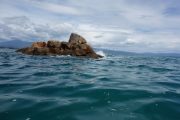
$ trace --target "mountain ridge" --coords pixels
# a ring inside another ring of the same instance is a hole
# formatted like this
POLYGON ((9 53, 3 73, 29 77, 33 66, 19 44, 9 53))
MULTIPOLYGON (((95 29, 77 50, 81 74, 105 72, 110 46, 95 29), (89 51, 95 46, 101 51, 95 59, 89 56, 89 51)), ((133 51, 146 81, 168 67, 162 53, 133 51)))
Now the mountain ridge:
POLYGON ((29 42, 20 40, 12 40, 8 41, 0 42, 0 48, 9 48, 16 49, 26 47, 31 45, 32 43, 33 42, 29 42))

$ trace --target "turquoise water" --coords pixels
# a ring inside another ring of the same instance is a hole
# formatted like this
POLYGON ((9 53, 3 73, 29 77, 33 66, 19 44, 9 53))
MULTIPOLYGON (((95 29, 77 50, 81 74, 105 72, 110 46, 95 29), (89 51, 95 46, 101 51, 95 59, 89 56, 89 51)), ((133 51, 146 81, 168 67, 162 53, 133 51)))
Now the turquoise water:
POLYGON ((29 56, 16 53, 15 50, 9 49, 0 49, 0 120, 180 120, 180 58, 176 57, 146 56, 141 56, 115 55, 108 53, 105 58, 97 60, 77 58, 71 57, 70 56, 64 57, 57 56, 53 57, 33 56, 29 56))

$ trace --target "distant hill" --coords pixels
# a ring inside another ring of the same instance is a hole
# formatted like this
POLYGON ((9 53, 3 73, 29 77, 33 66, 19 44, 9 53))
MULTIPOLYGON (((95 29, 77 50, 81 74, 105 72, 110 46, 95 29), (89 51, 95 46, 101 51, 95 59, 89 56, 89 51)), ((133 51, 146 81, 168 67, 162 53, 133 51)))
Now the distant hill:
POLYGON ((0 48, 14 48, 14 49, 26 47, 30 46, 32 43, 33 42, 29 42, 18 40, 10 40, 12 41, 8 41, 0 42, 0 48))
POLYGON ((163 56, 176 57, 180 57, 180 53, 141 53, 141 55, 150 56, 163 56))
POLYGON ((146 52, 144 53, 139 53, 133 52, 121 51, 117 51, 113 50, 103 49, 95 48, 96 51, 102 51, 106 53, 106 54, 118 56, 118 55, 122 55, 125 56, 123 55, 127 56, 125 55, 130 56, 135 56, 133 55, 138 56, 136 55, 141 56, 167 56, 176 57, 180 57, 180 53, 149 53, 151 52, 147 53, 146 52))
POLYGON ((102 51, 108 54, 115 55, 115 56, 118 55, 128 55, 133 56, 134 55, 138 55, 138 54, 134 52, 120 51, 111 50, 107 49, 95 48, 96 51, 102 51))

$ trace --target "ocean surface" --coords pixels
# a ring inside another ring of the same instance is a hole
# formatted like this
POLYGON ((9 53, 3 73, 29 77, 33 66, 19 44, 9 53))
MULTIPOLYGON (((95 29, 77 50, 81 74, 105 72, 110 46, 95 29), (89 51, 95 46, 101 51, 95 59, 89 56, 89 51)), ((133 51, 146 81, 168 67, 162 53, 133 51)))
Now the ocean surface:
POLYGON ((113 52, 104 53, 106 56, 102 59, 96 60, 92 59, 78 58, 67 56, 30 56, 17 53, 12 49, 0 49, 0 120, 180 120, 180 57, 144 55, 124 55, 118 54, 114 55, 113 52))

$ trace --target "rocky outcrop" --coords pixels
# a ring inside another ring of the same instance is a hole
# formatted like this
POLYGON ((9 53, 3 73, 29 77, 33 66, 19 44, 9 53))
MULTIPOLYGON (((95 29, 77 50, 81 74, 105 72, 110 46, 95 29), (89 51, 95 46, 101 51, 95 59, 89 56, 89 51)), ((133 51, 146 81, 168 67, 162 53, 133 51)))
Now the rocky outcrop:
POLYGON ((71 44, 83 44, 87 43, 85 39, 79 35, 74 33, 72 33, 70 37, 69 42, 71 44))
POLYGON ((62 42, 53 40, 49 40, 46 44, 46 42, 34 42, 31 47, 23 48, 16 51, 24 54, 33 55, 67 55, 83 57, 95 58, 95 59, 103 57, 95 53, 91 46, 87 44, 86 40, 78 34, 72 33, 68 42, 62 42))
POLYGON ((32 43, 32 46, 30 47, 37 48, 42 48, 47 46, 46 42, 36 42, 32 43))

